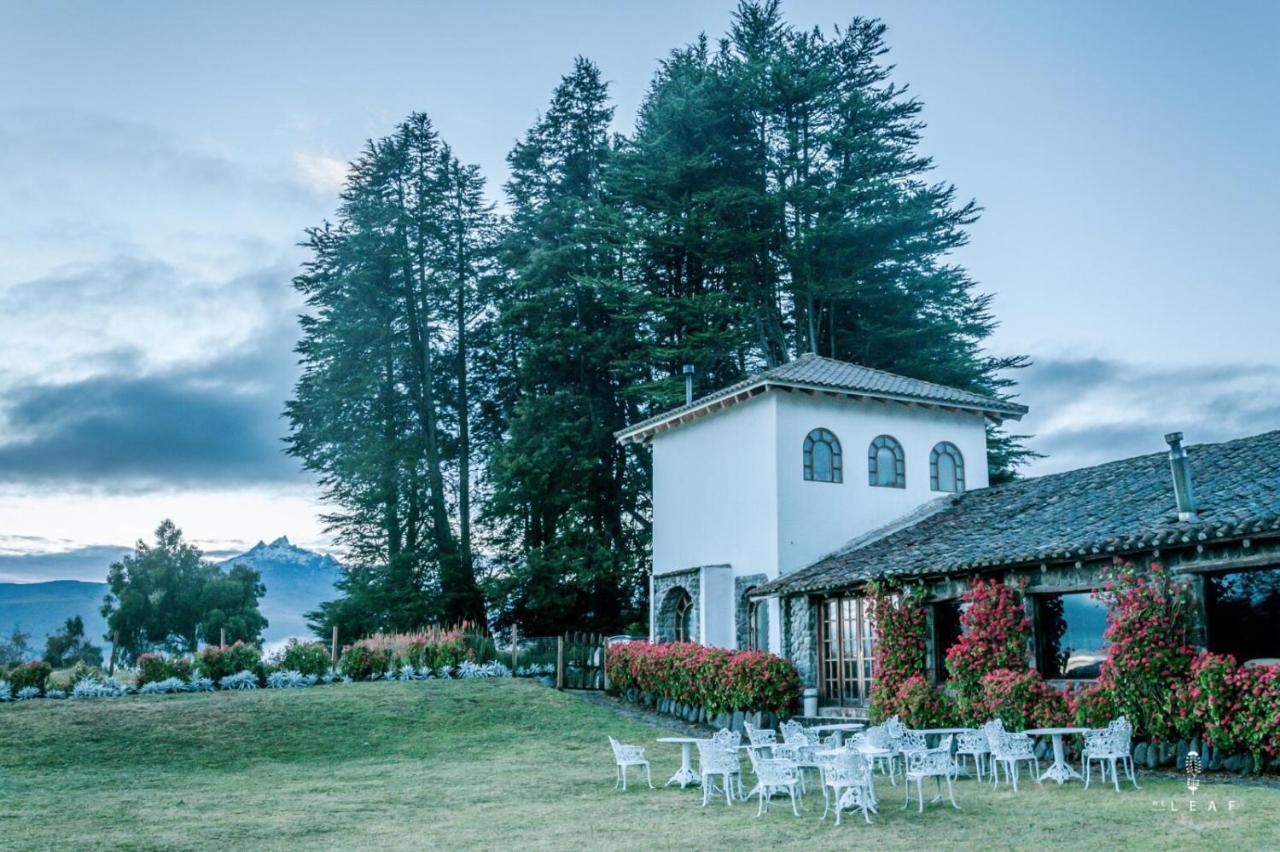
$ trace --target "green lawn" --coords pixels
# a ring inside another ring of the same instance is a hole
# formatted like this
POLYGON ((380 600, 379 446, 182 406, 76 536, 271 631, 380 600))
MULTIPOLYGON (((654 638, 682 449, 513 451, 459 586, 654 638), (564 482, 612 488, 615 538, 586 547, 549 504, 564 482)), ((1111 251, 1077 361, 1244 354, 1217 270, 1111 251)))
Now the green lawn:
POLYGON ((678 765, 678 748, 652 742, 664 732, 527 681, 428 682, 344 685, 303 690, 31 703, 0 706, 0 844, 7 848, 583 848, 767 848, 792 843, 814 848, 895 847, 942 850, 960 847, 1109 847, 1280 848, 1280 790, 1207 781, 1196 797, 1200 811, 1188 813, 1186 791, 1178 781, 1141 779, 1142 791, 1028 785, 1017 795, 962 780, 956 792, 963 811, 933 805, 924 815, 899 811, 899 789, 883 784, 881 814, 870 827, 852 817, 838 829, 820 820, 821 802, 797 820, 781 800, 766 817, 755 819, 755 803, 701 807, 696 790, 633 788, 616 793, 606 734, 646 745, 659 786, 678 765), (1152 803, 1173 798, 1180 807, 1175 814, 1152 803))

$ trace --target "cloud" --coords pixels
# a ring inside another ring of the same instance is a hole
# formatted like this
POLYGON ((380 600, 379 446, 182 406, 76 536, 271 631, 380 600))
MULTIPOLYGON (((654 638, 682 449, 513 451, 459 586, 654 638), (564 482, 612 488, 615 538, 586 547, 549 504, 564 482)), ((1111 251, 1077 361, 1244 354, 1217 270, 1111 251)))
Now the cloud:
POLYGON ((132 550, 125 547, 106 545, 90 545, 57 552, 41 553, 10 554, 0 553, 0 582, 41 582, 53 579, 61 579, 100 582, 104 581, 109 566, 132 550))
POLYGON ((294 158, 301 183, 317 195, 328 197, 336 196, 345 184, 348 173, 348 164, 341 160, 322 155, 305 152, 295 152, 294 158))
POLYGON ((77 487, 119 494, 177 487, 230 487, 243 484, 273 484, 302 482, 299 465, 284 455, 282 440, 288 430, 280 412, 298 374, 292 348, 297 337, 295 297, 288 285, 288 268, 280 263, 219 279, 183 274, 162 261, 120 256, 100 264, 70 270, 0 292, 0 353, 7 368, 0 375, 0 484, 22 488, 77 487))
POLYGON ((1126 362, 1118 359, 1091 357, 1042 358, 1018 377, 1023 401, 1032 409, 1023 422, 1009 425, 1014 431, 1034 434, 1028 446, 1048 456, 1025 471, 1031 474, 1049 473, 1162 450, 1165 432, 1182 431, 1188 444, 1222 441, 1280 428, 1280 366, 1268 364, 1222 363, 1187 366, 1126 362))

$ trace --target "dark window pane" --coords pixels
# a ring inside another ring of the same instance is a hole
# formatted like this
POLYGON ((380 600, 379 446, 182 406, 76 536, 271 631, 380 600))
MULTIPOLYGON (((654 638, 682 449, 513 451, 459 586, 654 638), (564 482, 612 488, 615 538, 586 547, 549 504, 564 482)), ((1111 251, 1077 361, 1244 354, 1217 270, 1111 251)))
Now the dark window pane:
POLYGON ((1253 659, 1280 659, 1280 568, 1209 576, 1205 579, 1210 651, 1233 654, 1240 663, 1253 659))
POLYGON ((948 671, 946 667, 946 651, 957 642, 961 635, 961 626, 960 622, 961 604, 959 600, 940 602, 934 605, 934 641, 936 678, 940 683, 948 678, 948 671))
POLYGON ((1106 605, 1090 593, 1074 593, 1061 595, 1039 596, 1037 600, 1039 663, 1042 674, 1048 678, 1071 678, 1088 679, 1097 677, 1102 663, 1109 655, 1108 643, 1104 637, 1107 618, 1106 605))

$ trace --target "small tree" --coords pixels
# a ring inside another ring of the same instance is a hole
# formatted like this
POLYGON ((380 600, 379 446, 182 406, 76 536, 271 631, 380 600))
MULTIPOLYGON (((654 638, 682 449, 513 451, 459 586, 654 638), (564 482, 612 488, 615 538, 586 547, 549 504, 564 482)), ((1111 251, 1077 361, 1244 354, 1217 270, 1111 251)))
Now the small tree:
POLYGON ((82 617, 78 615, 66 620, 60 629, 47 637, 44 658, 54 669, 67 668, 79 663, 94 667, 101 667, 103 660, 102 649, 88 642, 85 638, 85 630, 82 617))
POLYGON ((28 655, 30 634, 24 633, 16 626, 8 639, 0 639, 0 667, 7 667, 16 665, 25 661, 28 655))
POLYGON ((258 610, 258 600, 265 591, 256 572, 238 565, 229 575, 212 563, 203 560, 200 550, 184 541, 180 530, 168 519, 157 528, 154 547, 139 540, 134 553, 111 565, 108 574, 109 592, 100 611, 108 621, 108 629, 119 636, 119 647, 129 659, 149 650, 165 650, 180 653, 195 653, 202 638, 207 642, 218 637, 219 630, 225 626, 230 637, 252 643, 260 642, 261 632, 267 623, 258 610))

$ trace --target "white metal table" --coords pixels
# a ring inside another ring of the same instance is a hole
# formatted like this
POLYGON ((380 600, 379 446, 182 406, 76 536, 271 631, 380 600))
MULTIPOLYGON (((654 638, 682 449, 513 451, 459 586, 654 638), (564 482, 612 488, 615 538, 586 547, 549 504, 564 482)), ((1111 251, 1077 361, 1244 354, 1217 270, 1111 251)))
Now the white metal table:
POLYGON ((818 733, 831 732, 836 734, 836 746, 842 745, 844 734, 859 731, 864 729, 865 725, 861 723, 826 723, 805 728, 805 731, 812 731, 818 733))
POLYGON ((700 777, 692 768, 692 748, 699 738, 687 737, 661 737, 655 741, 662 743, 673 743, 681 745, 681 765, 679 769, 669 780, 665 786, 669 786, 674 783, 679 783, 682 789, 690 783, 700 783, 700 777))
POLYGON ((1033 736, 1050 736, 1052 740, 1054 756, 1053 764, 1041 775, 1040 780, 1048 778, 1054 780, 1060 785, 1070 779, 1083 780, 1081 774, 1066 762, 1063 740, 1064 736, 1086 733, 1090 729, 1079 727, 1057 727, 1055 728, 1046 728, 1028 729, 1021 732, 1033 736))

